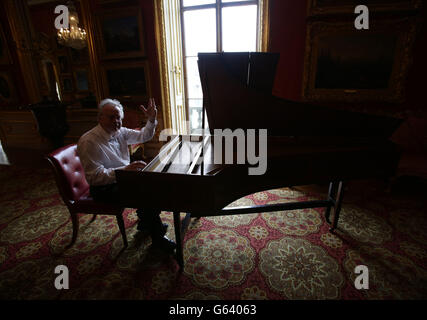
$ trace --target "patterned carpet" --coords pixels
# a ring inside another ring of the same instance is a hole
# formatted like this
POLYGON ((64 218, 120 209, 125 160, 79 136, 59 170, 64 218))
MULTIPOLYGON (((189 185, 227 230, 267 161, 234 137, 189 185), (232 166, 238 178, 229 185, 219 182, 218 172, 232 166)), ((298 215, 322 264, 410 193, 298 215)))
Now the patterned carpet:
MULTIPOLYGON (((411 196, 406 192, 385 192, 381 182, 368 181, 349 184, 336 236, 330 233, 321 208, 196 219, 192 220, 184 241, 184 270, 179 274, 175 259, 149 251, 150 240, 139 235, 136 229, 136 211, 128 208, 124 214, 129 246, 126 250, 122 250, 122 240, 114 217, 100 215, 90 224, 91 215, 81 215, 79 233, 76 244, 66 251, 65 246, 70 242, 72 229, 69 214, 58 193, 52 174, 48 168, 36 170, 6 166, 0 166, 0 299, 228 299, 232 300, 261 299, 275 300, 282 299, 427 299, 427 219, 426 210, 427 198, 421 192, 411 196), (57 290, 54 286, 56 275, 53 271, 57 265, 67 265, 70 273, 69 290, 57 290), (369 269, 369 290, 356 290, 354 283, 356 276, 353 269, 358 265, 366 265, 369 269)), ((308 187, 295 189, 280 189, 261 192, 243 198, 230 205, 248 205, 319 199, 324 188, 308 187)), ((172 213, 162 212, 162 218, 169 226, 168 235, 174 239, 172 213)))

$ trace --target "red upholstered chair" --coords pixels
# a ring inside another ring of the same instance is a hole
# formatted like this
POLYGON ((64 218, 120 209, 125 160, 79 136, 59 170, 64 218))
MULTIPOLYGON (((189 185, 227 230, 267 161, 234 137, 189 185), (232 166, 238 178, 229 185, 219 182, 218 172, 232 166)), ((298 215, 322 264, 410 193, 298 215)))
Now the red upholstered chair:
POLYGON ((109 204, 97 202, 93 200, 89 193, 89 185, 86 180, 81 162, 77 152, 77 145, 73 144, 61 148, 54 151, 47 156, 47 160, 49 161, 53 168, 57 185, 61 196, 64 202, 68 208, 72 219, 73 229, 72 241, 66 248, 72 247, 76 240, 79 226, 78 213, 91 214, 95 214, 91 222, 95 221, 96 214, 111 215, 116 215, 117 222, 123 238, 124 246, 128 245, 125 231, 125 227, 122 214, 125 208, 109 204))

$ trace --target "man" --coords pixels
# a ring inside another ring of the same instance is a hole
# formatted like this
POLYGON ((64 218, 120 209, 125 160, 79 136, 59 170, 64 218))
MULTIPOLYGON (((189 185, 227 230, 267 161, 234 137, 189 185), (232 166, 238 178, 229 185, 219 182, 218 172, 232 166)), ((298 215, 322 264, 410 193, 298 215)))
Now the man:
MULTIPOLYGON (((98 125, 83 135, 78 141, 77 150, 84 169, 86 178, 90 186, 90 194, 96 201, 114 203, 118 203, 119 194, 114 171, 118 169, 131 170, 137 170, 145 167, 146 163, 142 161, 135 161, 130 163, 128 144, 143 143, 151 140, 154 135, 157 124, 157 110, 154 99, 150 98, 147 109, 141 104, 140 109, 148 118, 147 124, 140 130, 133 130, 121 126, 124 115, 123 107, 118 100, 105 99, 99 103, 98 125)), ((165 236, 167 225, 162 223, 159 215, 161 211, 144 210, 141 208, 136 211, 140 220, 136 229, 151 235, 153 247, 172 253, 176 245, 165 236)))

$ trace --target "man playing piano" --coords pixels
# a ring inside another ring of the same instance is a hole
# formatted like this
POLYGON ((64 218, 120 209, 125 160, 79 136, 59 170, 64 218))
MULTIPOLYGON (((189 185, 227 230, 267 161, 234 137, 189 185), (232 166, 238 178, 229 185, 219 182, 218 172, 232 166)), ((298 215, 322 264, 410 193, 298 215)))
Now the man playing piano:
MULTIPOLYGON (((147 109, 141 104, 140 109, 148 118, 147 124, 140 130, 133 130, 121 126, 124 115, 123 107, 118 100, 105 99, 99 103, 98 125, 83 135, 78 141, 77 150, 84 169, 86 178, 90 186, 90 194, 96 201, 119 204, 119 193, 115 175, 115 169, 136 170, 144 168, 146 163, 142 161, 135 161, 130 164, 130 158, 128 145, 147 142, 153 138, 157 124, 157 110, 154 99, 150 98, 147 109)), ((146 210, 140 208, 136 211, 139 219, 137 229, 142 232, 151 235, 153 247, 172 254, 176 244, 165 236, 167 224, 162 224, 159 210, 146 210)))

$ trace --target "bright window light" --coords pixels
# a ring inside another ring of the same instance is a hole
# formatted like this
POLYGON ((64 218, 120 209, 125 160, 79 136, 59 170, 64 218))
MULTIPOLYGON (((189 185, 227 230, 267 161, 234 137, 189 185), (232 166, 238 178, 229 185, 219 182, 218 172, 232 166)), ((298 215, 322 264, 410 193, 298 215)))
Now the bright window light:
POLYGON ((245 52, 249 51, 253 52, 256 51, 257 17, 257 5, 250 5, 248 6, 226 7, 222 9, 222 17, 223 51, 228 52, 245 52))
POLYGON ((191 6, 202 5, 215 3, 217 1, 213 0, 183 0, 183 5, 184 7, 191 6))
POLYGON ((202 10, 193 10, 184 12, 184 24, 185 46, 185 56, 196 56, 200 52, 216 52, 216 20, 215 9, 204 9, 202 10))

